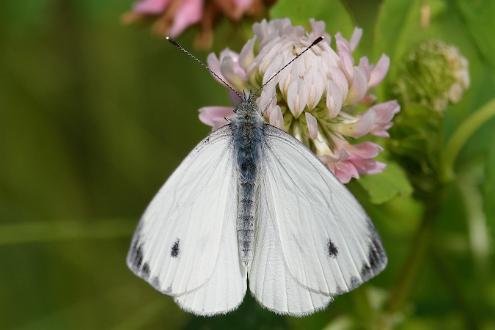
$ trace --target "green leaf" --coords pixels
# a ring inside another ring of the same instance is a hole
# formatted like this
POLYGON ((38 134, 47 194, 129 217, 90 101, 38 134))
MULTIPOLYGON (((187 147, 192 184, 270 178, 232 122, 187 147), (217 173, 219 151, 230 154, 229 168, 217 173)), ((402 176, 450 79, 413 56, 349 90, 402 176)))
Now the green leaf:
POLYGON ((307 2, 302 1, 284 0, 280 0, 272 8, 269 15, 273 18, 290 18, 293 24, 300 24, 307 25, 310 18, 312 18, 325 21, 327 27, 326 31, 332 34, 337 32, 341 32, 346 36, 350 36, 355 25, 350 15, 340 1, 334 0, 313 0, 309 6, 307 2))
POLYGON ((365 176, 358 180, 360 184, 367 192, 372 203, 377 204, 382 204, 392 199, 397 196, 406 196, 411 194, 413 189, 405 173, 399 165, 395 163, 388 163, 386 168, 383 172, 378 174, 365 176))
POLYGON ((456 6, 466 25, 471 36, 475 42, 484 60, 489 63, 493 67, 495 67, 495 38, 493 38, 493 31, 495 31, 495 2, 492 0, 464 1, 458 0, 456 2, 456 6))

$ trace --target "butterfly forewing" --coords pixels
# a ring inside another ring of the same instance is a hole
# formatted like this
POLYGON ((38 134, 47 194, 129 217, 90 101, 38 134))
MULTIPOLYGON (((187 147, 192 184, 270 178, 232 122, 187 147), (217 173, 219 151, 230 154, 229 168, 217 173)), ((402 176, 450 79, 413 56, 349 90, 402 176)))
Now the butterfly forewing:
MULTIPOLYGON (((236 207, 236 178, 233 167, 230 128, 227 126, 214 132, 197 146, 180 165, 156 195, 145 212, 135 233, 128 256, 128 265, 136 274, 147 281, 160 291, 175 296, 185 295, 204 286, 216 276, 228 276, 236 281, 241 281, 243 277, 239 264, 237 254, 224 251, 237 251, 235 225, 236 207)), ((184 296, 178 299, 191 308, 198 308, 199 303, 194 305, 184 296)))
MULTIPOLYGON (((286 133, 266 124, 262 161, 263 174, 260 178, 260 196, 262 211, 259 221, 265 226, 273 226, 273 233, 277 235, 278 242, 266 244, 274 249, 279 249, 278 254, 283 258, 287 273, 300 285, 310 291, 328 296, 332 296, 349 291, 381 271, 385 267, 387 260, 381 242, 368 217, 357 201, 321 162, 301 143, 286 133)), ((250 278, 260 276, 260 271, 256 267, 249 272, 250 278)), ((264 264, 258 260, 254 260, 253 265, 264 264)), ((294 290, 287 285, 286 291, 294 290)), ((260 259, 258 250, 256 256, 260 259)), ((267 238, 257 237, 258 240, 267 238)), ((286 294, 279 291, 279 295, 286 294)))

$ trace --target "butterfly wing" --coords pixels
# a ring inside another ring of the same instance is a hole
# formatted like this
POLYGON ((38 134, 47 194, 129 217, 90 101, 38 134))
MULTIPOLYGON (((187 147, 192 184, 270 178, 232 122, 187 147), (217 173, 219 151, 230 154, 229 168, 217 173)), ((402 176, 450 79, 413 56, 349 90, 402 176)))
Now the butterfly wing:
POLYGON ((222 242, 219 253, 217 264, 211 278, 201 287, 191 292, 181 295, 175 297, 175 301, 185 310, 198 315, 209 316, 217 314, 224 314, 237 308, 241 303, 245 295, 247 284, 247 273, 245 267, 240 266, 237 244, 237 238, 235 234, 235 221, 229 221, 230 228, 222 232, 222 242))
MULTIPOLYGON (((269 275, 275 278, 290 278, 285 285, 279 285, 273 294, 280 301, 292 291, 300 291, 301 287, 311 293, 329 297, 349 291, 380 272, 385 267, 387 260, 381 241, 366 213, 352 195, 314 155, 301 143, 284 132, 266 124, 263 151, 262 175, 260 179, 260 211, 259 230, 263 233, 263 227, 272 227, 276 241, 272 243, 260 235, 258 239, 265 239, 264 244, 276 250, 273 254, 280 265, 278 274, 269 275)), ((266 298, 253 283, 260 282, 260 270, 264 262, 260 256, 260 251, 256 251, 253 267, 249 270, 250 288, 257 298, 267 307, 266 298)), ((324 298, 317 298, 314 311, 324 305, 324 298)), ((286 305, 285 313, 298 315, 298 311, 292 312, 286 305)))
POLYGON ((212 133, 197 146, 180 165, 158 192, 146 210, 134 235, 127 260, 128 265, 132 271, 162 292, 176 297, 176 301, 185 309, 200 314, 206 315, 228 311, 240 304, 246 289, 246 276, 238 258, 235 226, 236 210, 236 178, 232 156, 231 139, 231 130, 228 125, 212 133), (220 285, 227 277, 230 285, 220 285), (214 290, 216 297, 210 295, 214 290))
POLYGON ((280 314, 288 314, 294 316, 302 316, 324 308, 332 301, 332 297, 309 290, 296 281, 294 277, 289 273, 284 257, 278 232, 277 232, 274 215, 269 213, 274 209, 270 206, 273 202, 272 198, 266 194, 260 193, 258 200, 258 219, 255 248, 252 263, 249 270, 249 282, 250 290, 258 302, 265 307, 274 312, 280 314))

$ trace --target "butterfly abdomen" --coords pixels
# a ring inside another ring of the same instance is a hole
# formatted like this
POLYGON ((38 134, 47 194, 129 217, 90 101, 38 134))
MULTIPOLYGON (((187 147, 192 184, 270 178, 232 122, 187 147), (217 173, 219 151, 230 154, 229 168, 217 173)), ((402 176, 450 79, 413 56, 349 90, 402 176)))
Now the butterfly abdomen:
POLYGON ((260 155, 260 148, 263 135, 263 122, 257 112, 256 105, 253 101, 247 100, 239 105, 236 112, 236 115, 231 124, 233 136, 234 155, 236 163, 238 176, 238 205, 236 226, 239 252, 241 261, 247 265, 250 261, 252 257, 252 253, 255 229, 255 195, 259 161, 260 155))

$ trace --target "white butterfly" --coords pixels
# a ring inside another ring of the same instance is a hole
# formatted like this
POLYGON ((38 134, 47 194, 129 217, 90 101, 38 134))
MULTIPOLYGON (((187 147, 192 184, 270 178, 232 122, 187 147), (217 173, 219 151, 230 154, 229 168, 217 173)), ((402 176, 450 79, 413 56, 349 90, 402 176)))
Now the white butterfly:
POLYGON ((196 147, 179 166, 156 195, 146 210, 134 235, 127 260, 130 269, 161 292, 174 297, 175 301, 185 310, 198 315, 224 314, 237 308, 244 298, 247 287, 261 305, 277 313, 298 316, 306 315, 324 308, 332 301, 334 296, 350 291, 382 271, 388 260, 373 225, 359 203, 308 148, 283 131, 264 123, 256 105, 253 93, 236 107, 235 115, 227 125, 213 132, 196 147))

